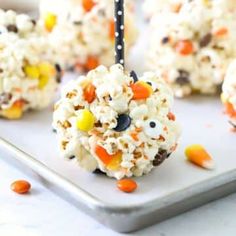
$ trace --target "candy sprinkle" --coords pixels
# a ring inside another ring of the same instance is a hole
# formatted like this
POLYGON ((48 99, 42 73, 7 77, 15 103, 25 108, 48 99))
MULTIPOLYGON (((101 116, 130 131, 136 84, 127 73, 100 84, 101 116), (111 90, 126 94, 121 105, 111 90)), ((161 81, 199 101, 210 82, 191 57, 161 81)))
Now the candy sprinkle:
POLYGON ((212 158, 205 149, 202 145, 194 144, 196 145, 191 145, 186 148, 185 153, 187 160, 203 168, 208 169, 213 169, 215 168, 215 164, 212 158))
POLYGON ((117 185, 118 189, 124 192, 129 193, 134 192, 137 188, 137 184, 134 180, 130 179, 123 179, 118 181, 117 180, 117 185))
POLYGON ((18 180, 14 182, 11 185, 11 190, 19 194, 24 194, 28 193, 31 187, 30 183, 28 181, 22 180, 18 180))

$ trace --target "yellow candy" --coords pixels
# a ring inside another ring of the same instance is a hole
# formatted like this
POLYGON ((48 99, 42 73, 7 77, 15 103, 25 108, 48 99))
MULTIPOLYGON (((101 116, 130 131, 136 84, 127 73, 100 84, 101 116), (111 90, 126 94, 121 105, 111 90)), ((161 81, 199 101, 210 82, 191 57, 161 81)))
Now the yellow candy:
POLYGON ((22 107, 13 105, 11 108, 6 109, 1 112, 3 117, 8 118, 6 119, 10 119, 12 120, 21 118, 23 113, 22 107))
POLYGON ((43 62, 39 64, 38 67, 41 75, 48 76, 54 76, 56 72, 55 69, 55 67, 49 63, 47 62, 43 62))
POLYGON ((57 23, 57 16, 55 14, 51 13, 47 13, 44 18, 44 24, 46 29, 50 32, 52 31, 54 27, 57 23))
POLYGON ((28 65, 26 66, 25 66, 23 70, 24 70, 25 73, 29 79, 38 79, 40 75, 40 72, 38 67, 34 65, 28 65))
POLYGON ((39 80, 39 84, 38 85, 39 89, 42 89, 48 84, 49 78, 48 76, 43 75, 41 76, 40 76, 39 80))
POLYGON ((83 110, 82 110, 78 117, 77 121, 77 125, 76 123, 78 129, 82 131, 88 132, 89 131, 94 127, 95 119, 94 115, 89 111, 90 110, 85 109, 83 110))

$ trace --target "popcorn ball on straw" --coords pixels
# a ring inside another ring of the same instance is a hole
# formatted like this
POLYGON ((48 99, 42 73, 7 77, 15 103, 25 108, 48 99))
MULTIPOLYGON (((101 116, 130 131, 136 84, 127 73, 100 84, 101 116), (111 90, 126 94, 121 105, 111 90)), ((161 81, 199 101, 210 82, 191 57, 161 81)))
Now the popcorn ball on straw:
POLYGON ((225 79, 223 86, 223 91, 221 97, 222 101, 225 106, 226 113, 229 117, 229 120, 231 124, 235 129, 236 127, 236 60, 234 60, 230 65, 228 69, 226 74, 225 79))
POLYGON ((173 96, 171 91, 164 81, 157 74, 149 72, 145 74, 136 81, 130 75, 125 73, 122 66, 118 64, 108 68, 101 66, 76 80, 69 82, 62 91, 61 98, 55 106, 53 125, 57 132, 62 154, 66 158, 76 157, 80 166, 90 171, 93 171, 98 168, 109 176, 119 179, 126 176, 140 176, 151 171, 152 168, 161 164, 176 148, 179 135, 179 128, 170 109, 173 101, 173 96))
MULTIPOLYGON (((57 2, 53 1, 41 0, 40 8, 41 14, 41 24, 48 36, 49 43, 53 50, 50 58, 54 59, 66 68, 70 67, 80 71, 81 70, 88 71, 95 68, 100 64, 108 66, 112 65, 113 61, 113 51, 115 35, 114 34, 114 27, 113 12, 114 5, 112 0, 58 0, 57 2)), ((125 35, 127 50, 127 52, 135 41, 137 33, 134 23, 133 0, 126 0, 126 17, 125 24, 126 30, 125 35)))
POLYGON ((44 51, 48 46, 45 40, 39 34, 35 21, 31 19, 26 15, 18 15, 12 11, 3 12, 1 9, 0 14, 0 45, 1 49, 0 60, 0 117, 11 119, 20 119, 24 111, 31 109, 40 109, 46 107, 52 100, 54 92, 55 91, 60 80, 59 65, 55 66, 44 58, 44 51))
POLYGON ((152 19, 151 26, 151 32, 147 64, 149 68, 161 71, 162 75, 165 79, 173 88, 176 96, 183 97, 193 93, 213 94, 218 91, 223 81, 227 67, 236 54, 236 49, 235 45, 236 35, 235 31, 236 25, 236 7, 232 0, 194 0, 196 1, 187 2, 183 4, 178 14, 174 14, 169 12, 163 12, 157 15, 152 19))

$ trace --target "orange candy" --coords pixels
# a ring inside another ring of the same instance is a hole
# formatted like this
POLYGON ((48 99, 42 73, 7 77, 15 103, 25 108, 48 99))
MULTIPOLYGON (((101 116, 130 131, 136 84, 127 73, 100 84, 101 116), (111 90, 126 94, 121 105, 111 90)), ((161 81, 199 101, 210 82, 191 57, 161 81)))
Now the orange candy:
POLYGON ((115 24, 113 20, 109 22, 109 38, 112 40, 114 40, 115 34, 115 24))
POLYGON ((176 51, 180 54, 184 56, 186 56, 193 53, 194 49, 192 42, 189 40, 182 40, 178 42, 177 42, 175 46, 176 51))
POLYGON ((88 83, 84 88, 83 90, 83 94, 84 98, 88 103, 92 103, 95 100, 96 96, 96 88, 92 83, 88 83))
POLYGON ((191 145, 186 148, 185 153, 186 156, 189 161, 201 167, 208 169, 214 169, 215 165, 213 160, 209 154, 208 153, 203 146, 196 144, 195 145, 191 145))
POLYGON ((87 71, 89 71, 95 69, 99 64, 98 58, 94 56, 89 56, 87 59, 87 60, 84 66, 87 71))
POLYGON ((227 34, 228 34, 228 29, 224 27, 219 29, 214 33, 214 34, 219 37, 224 36, 227 34))
POLYGON ((124 179, 117 181, 117 185, 118 189, 119 189, 124 192, 129 193, 134 192, 137 188, 137 184, 134 180, 130 179, 124 179))
POLYGON ((114 160, 112 159, 120 159, 118 158, 123 155, 122 154, 120 151, 115 154, 112 155, 108 154, 106 150, 102 147, 98 145, 97 145, 95 149, 95 152, 96 154, 103 163, 107 166, 114 160))
POLYGON ((28 192, 29 192, 29 191, 31 187, 30 183, 24 180, 20 180, 13 182, 11 185, 11 187, 12 191, 13 191, 19 194, 24 194, 28 192))
POLYGON ((226 102, 225 105, 226 109, 226 113, 231 117, 236 117, 236 111, 233 106, 230 102, 226 102))
POLYGON ((169 120, 175 121, 176 119, 175 115, 173 113, 169 112, 167 116, 169 120))
POLYGON ((85 11, 89 12, 95 5, 95 2, 92 0, 82 0, 82 5, 85 11))
POLYGON ((151 95, 153 92, 152 87, 148 84, 142 81, 138 81, 135 83, 130 85, 131 88, 133 92, 133 98, 131 99, 135 100, 139 100, 146 99, 151 96, 151 95))

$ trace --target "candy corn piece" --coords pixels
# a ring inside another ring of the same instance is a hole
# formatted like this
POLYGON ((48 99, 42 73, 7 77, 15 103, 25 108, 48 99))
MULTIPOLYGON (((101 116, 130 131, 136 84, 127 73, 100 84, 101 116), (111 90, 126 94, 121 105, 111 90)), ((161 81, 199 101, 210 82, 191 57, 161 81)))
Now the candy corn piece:
POLYGON ((185 153, 186 156, 188 160, 189 161, 203 168, 208 169, 213 169, 215 168, 215 164, 213 160, 209 154, 208 153, 203 146, 196 144, 195 145, 191 145, 186 148, 185 153))

